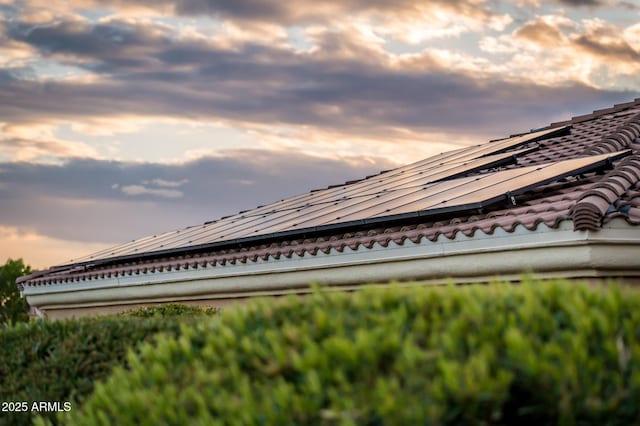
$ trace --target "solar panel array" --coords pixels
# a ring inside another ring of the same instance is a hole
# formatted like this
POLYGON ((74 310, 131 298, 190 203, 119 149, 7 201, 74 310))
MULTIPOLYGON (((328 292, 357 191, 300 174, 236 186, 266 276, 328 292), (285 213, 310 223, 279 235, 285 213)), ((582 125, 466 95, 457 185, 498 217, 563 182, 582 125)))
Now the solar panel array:
POLYGON ((597 167, 620 154, 606 154, 569 160, 543 165, 518 168, 473 176, 464 176, 473 172, 512 162, 516 156, 531 151, 532 147, 522 150, 504 152, 565 129, 557 128, 448 152, 353 183, 303 194, 215 221, 140 239, 78 259, 74 263, 138 256, 196 247, 204 247, 276 236, 293 235, 336 227, 385 221, 408 215, 427 216, 453 210, 458 211, 473 208, 478 208, 504 198, 505 194, 518 193, 557 178, 597 167))

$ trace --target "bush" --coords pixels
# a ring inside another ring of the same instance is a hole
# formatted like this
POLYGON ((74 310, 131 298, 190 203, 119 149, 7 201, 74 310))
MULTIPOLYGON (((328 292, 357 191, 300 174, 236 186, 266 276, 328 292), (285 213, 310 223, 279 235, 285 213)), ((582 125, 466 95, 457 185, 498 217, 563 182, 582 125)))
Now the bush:
MULTIPOLYGON (((161 330, 175 336, 179 334, 181 322, 190 321, 190 317, 178 317, 126 318, 116 316, 52 322, 39 320, 20 324, 0 330, 0 402, 27 402, 30 408, 33 402, 71 402, 72 409, 77 409, 81 401, 92 392, 95 381, 105 378, 116 364, 123 364, 128 350, 140 342, 148 339, 161 330)), ((29 409, 29 413, 17 412, 1 412, 0 424, 28 425, 32 423, 32 413, 29 409)), ((53 419, 55 413, 49 413, 48 417, 53 419)))
POLYGON ((640 292, 615 287, 595 288, 563 282, 509 285, 373 290, 330 294, 318 293, 303 300, 265 301, 245 309, 226 312, 219 320, 186 327, 180 336, 166 335, 142 346, 139 354, 129 354, 130 370, 118 367, 104 384, 99 384, 84 406, 65 415, 65 423, 78 425, 197 424, 472 424, 595 424, 624 425, 640 423, 640 292))
POLYGON ((157 317, 166 317, 183 316, 187 315, 191 316, 196 315, 214 315, 218 313, 218 308, 208 307, 204 308, 196 306, 191 306, 180 304, 165 304, 155 306, 145 307, 125 312, 119 315, 127 317, 138 317, 142 318, 157 317))
POLYGON ((8 259, 4 265, 0 265, 0 327, 10 326, 15 323, 28 321, 29 306, 25 298, 21 297, 16 282, 17 278, 30 273, 31 269, 20 259, 16 260, 8 259))

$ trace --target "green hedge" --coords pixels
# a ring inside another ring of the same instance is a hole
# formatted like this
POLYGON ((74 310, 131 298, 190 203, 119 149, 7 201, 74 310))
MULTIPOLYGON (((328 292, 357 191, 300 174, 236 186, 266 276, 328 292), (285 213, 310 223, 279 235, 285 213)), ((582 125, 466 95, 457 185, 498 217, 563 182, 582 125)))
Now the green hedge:
MULTIPOLYGON (((192 316, 167 318, 157 315, 150 318, 139 318, 146 310, 132 312, 132 317, 126 318, 113 316, 64 321, 47 321, 39 320, 0 329, 0 402, 26 402, 29 407, 28 412, 13 412, 13 408, 6 406, 0 416, 0 425, 30 425, 35 412, 31 411, 33 402, 71 402, 72 409, 77 409, 81 401, 92 392, 95 381, 105 378, 116 364, 123 364, 128 350, 140 342, 161 331, 174 335, 179 334, 181 322, 189 321, 192 316)), ((184 308, 191 314, 198 312, 189 307, 184 308)), ((181 308, 174 306, 170 311, 175 313, 181 308)), ((48 418, 54 418, 54 413, 49 413, 48 418)))
POLYGON ((226 312, 219 320, 186 327, 178 338, 167 334, 129 355, 130 369, 117 368, 104 385, 100 383, 82 408, 65 415, 67 425, 244 424, 364 424, 512 424, 619 425, 640 424, 640 292, 615 287, 595 288, 563 282, 459 287, 368 290, 351 293, 318 293, 301 301, 293 298, 277 302, 270 300, 248 308, 226 312))
POLYGON ((140 308, 122 313, 119 315, 127 317, 138 317, 142 318, 157 317, 165 317, 203 315, 214 315, 218 313, 219 309, 211 307, 204 308, 196 306, 191 306, 180 304, 166 304, 140 308))

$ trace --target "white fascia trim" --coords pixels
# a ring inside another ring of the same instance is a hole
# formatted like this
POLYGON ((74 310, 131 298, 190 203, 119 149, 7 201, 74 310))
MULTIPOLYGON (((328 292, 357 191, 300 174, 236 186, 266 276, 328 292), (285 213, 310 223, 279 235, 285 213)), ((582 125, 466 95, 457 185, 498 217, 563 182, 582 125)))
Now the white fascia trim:
POLYGON ((498 227, 491 236, 478 231, 472 238, 459 233, 451 240, 442 235, 435 243, 424 238, 417 244, 407 239, 402 246, 391 242, 386 248, 376 244, 370 250, 362 246, 355 250, 345 247, 342 253, 332 249, 327 255, 320 251, 315 255, 294 256, 250 262, 202 267, 194 269, 135 274, 117 277, 37 286, 25 286, 24 294, 30 305, 43 309, 63 308, 187 300, 233 298, 269 294, 285 294, 307 288, 311 282, 329 286, 352 286, 361 284, 411 280, 444 281, 449 277, 455 281, 466 282, 509 276, 516 277, 521 273, 530 271, 540 275, 575 277, 620 276, 640 276, 640 227, 630 225, 623 220, 614 220, 598 231, 573 231, 572 221, 563 221, 556 230, 541 223, 536 230, 531 231, 520 225, 511 233, 498 227))

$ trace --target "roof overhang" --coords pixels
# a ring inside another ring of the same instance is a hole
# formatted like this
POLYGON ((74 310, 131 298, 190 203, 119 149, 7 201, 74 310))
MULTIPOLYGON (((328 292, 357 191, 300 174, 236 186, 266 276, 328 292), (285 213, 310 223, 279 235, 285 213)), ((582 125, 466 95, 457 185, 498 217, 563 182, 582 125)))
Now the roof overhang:
POLYGON ((434 242, 424 238, 416 243, 407 238, 401 245, 392 241, 385 247, 375 243, 369 249, 362 245, 354 250, 346 247, 340 252, 333 250, 300 256, 274 258, 220 265, 149 272, 25 287, 23 293, 29 303, 40 311, 62 317, 100 311, 109 307, 168 302, 194 302, 215 305, 229 299, 308 292, 310 283, 345 289, 355 288, 366 283, 386 283, 390 281, 416 281, 426 284, 438 284, 450 281, 461 283, 489 281, 496 278, 517 280, 525 271, 539 277, 594 278, 617 278, 640 280, 640 227, 633 226, 621 219, 615 219, 597 231, 574 231, 572 221, 564 220, 556 229, 540 223, 533 231, 519 224, 511 233, 497 227, 491 235, 478 231, 472 237, 459 233, 451 240, 442 235, 434 242))

